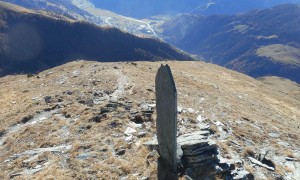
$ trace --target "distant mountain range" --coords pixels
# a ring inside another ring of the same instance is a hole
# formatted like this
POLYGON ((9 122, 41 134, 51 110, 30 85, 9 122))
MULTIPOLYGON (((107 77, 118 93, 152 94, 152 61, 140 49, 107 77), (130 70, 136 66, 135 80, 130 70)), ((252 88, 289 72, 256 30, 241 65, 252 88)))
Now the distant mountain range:
POLYGON ((153 61, 167 59, 187 60, 191 59, 188 55, 184 54, 165 43, 160 41, 148 38, 140 38, 131 34, 123 32, 115 28, 101 28, 89 23, 76 21, 67 17, 55 14, 51 12, 29 10, 9 3, 0 2, 0 75, 15 73, 31 73, 59 65, 77 59, 85 59, 105 62, 110 61, 127 61, 146 60, 153 61))
POLYGON ((262 9, 271 7, 276 5, 288 3, 300 3, 300 0, 162 0, 125 0, 90 0, 96 7, 109 10, 122 15, 134 17, 139 18, 148 18, 152 16, 163 15, 175 15, 184 13, 191 14, 211 15, 216 14, 225 14, 230 15, 239 13, 255 9, 262 9))
POLYGON ((242 72, 255 77, 270 75, 285 77, 295 81, 300 82, 300 5, 281 5, 270 9, 250 11, 239 15, 214 15, 210 16, 190 15, 180 15, 167 22, 162 25, 164 39, 168 42, 190 53, 198 55, 202 59, 242 72))
MULTIPOLYGON (((245 73, 254 77, 258 77, 268 75, 274 75, 288 78, 295 81, 300 82, 299 63, 299 31, 299 5, 282 5, 271 9, 267 9, 279 4, 290 3, 300 3, 300 0, 204 0, 200 1, 196 0, 189 0, 185 1, 177 0, 169 0, 163 1, 153 0, 149 1, 139 0, 102 0, 100 1, 92 0, 5 0, 28 8, 35 9, 35 12, 41 10, 45 11, 58 13, 72 20, 84 20, 98 25, 114 27, 141 36, 154 37, 158 39, 162 39, 192 54, 196 55, 200 59, 211 62, 245 73)), ((56 15, 52 13, 52 17, 56 15)))
POLYGON ((279 4, 290 3, 300 3, 300 0, 232 0, 188 0, 184 1, 180 0, 164 0, 166 1, 155 0, 148 1, 142 0, 100 0, 102 1, 94 0, 5 0, 5 1, 28 8, 51 11, 80 20, 85 20, 100 25, 115 27, 137 35, 143 35, 157 37, 159 30, 155 28, 157 23, 159 24, 167 18, 173 16, 180 14, 208 15, 221 14, 231 15, 248 11, 249 10, 269 8, 279 4))
POLYGON ((149 24, 149 23, 145 21, 123 16, 112 12, 105 9, 98 8, 93 5, 90 1, 86 0, 5 0, 5 1, 24 7, 32 9, 40 10, 49 11, 64 15, 74 19, 87 21, 93 23, 97 25, 104 26, 115 27, 127 32, 137 35, 156 37, 158 36, 153 29, 149 24))

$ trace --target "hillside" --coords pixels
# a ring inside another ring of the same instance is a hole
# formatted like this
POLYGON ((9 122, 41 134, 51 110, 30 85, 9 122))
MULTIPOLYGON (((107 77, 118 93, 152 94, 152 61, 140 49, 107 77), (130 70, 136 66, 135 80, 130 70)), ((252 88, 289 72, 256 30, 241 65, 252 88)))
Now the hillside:
POLYGON ((27 10, 21 7, 6 3, 0 1, 0 75, 16 73, 32 73, 62 64, 69 61, 84 58, 92 60, 108 62, 109 61, 125 61, 144 60, 153 61, 167 59, 187 60, 191 58, 167 44, 154 39, 146 38, 141 38, 121 31, 115 28, 102 28, 89 23, 76 21, 70 18, 48 12, 27 10))
POLYGON ((32 9, 41 10, 54 12, 58 14, 64 14, 62 15, 68 16, 81 20, 85 19, 85 17, 91 17, 91 14, 79 8, 72 4, 70 0, 23 0, 6 0, 3 2, 8 2, 14 4, 27 8, 32 9))
POLYGON ((227 172, 231 176, 244 172, 249 179, 299 179, 300 166, 299 162, 300 154, 299 133, 300 101, 287 94, 273 88, 245 75, 211 64, 200 62, 179 62, 173 61, 161 62, 104 63, 84 61, 75 61, 40 73, 31 77, 25 75, 7 76, 0 79, 0 179, 112 179, 155 179, 157 172, 157 152, 153 148, 142 145, 147 141, 153 138, 155 134, 155 94, 154 83, 155 75, 161 63, 168 63, 172 69, 178 92, 178 135, 197 131, 206 124, 211 128, 209 137, 219 145, 219 159, 230 164, 230 169, 225 170, 220 167, 216 168, 216 174, 212 174, 218 179, 225 179, 223 173, 227 172), (264 161, 276 170, 269 170, 251 163, 249 158, 265 154, 268 153, 264 161))
POLYGON ((123 16, 112 12, 105 9, 95 7, 90 1, 86 0, 5 0, 8 2, 21 6, 32 9, 47 11, 49 11, 66 16, 70 17, 74 19, 87 21, 95 24, 101 26, 105 26, 114 27, 133 34, 141 36, 153 37, 157 38, 157 35, 149 24, 145 21, 123 16))
POLYGON ((295 98, 298 100, 300 100, 300 84, 299 84, 288 79, 283 78, 274 76, 265 76, 267 77, 262 77, 258 79, 260 81, 267 85, 272 87, 272 88, 282 92, 289 95, 290 96, 295 98))
POLYGON ((190 53, 197 55, 206 61, 215 63, 247 74, 256 77, 273 75, 287 78, 300 83, 300 38, 300 5, 282 5, 269 9, 251 11, 237 15, 232 16, 222 15, 202 16, 196 15, 180 15, 167 22, 162 25, 164 39, 168 42, 190 53))
POLYGON ((217 14, 225 14, 230 15, 247 11, 249 10, 269 8, 279 4, 290 3, 300 3, 300 0, 245 0, 241 1, 229 0, 201 0, 203 1, 193 0, 184 1, 178 0, 167 0, 163 1, 153 0, 149 1, 139 0, 129 0, 125 1, 121 0, 100 0, 102 1, 94 0, 5 0, 5 1, 28 8, 54 12, 60 14, 79 20, 83 20, 102 26, 115 27, 122 30, 136 35, 159 38, 160 29, 156 27, 171 17, 180 14, 212 15, 217 14))

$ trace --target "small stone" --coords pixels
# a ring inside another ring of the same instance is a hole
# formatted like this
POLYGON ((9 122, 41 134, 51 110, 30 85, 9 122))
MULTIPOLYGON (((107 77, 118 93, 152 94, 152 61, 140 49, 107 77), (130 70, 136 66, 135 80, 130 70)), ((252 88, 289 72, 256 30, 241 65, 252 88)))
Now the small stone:
POLYGON ((277 133, 273 133, 275 132, 267 134, 271 137, 275 138, 279 138, 280 135, 277 133))
POLYGON ((194 113, 196 111, 192 108, 188 108, 187 111, 190 113, 194 113))
POLYGON ((142 129, 143 128, 143 124, 138 124, 131 122, 129 123, 130 127, 132 127, 134 129, 142 129))
POLYGON ((198 115, 197 117, 197 121, 199 122, 203 122, 201 121, 203 120, 201 115, 198 115))
POLYGON ((52 72, 48 72, 45 76, 47 77, 48 76, 54 73, 52 72))
POLYGON ((116 151, 116 155, 117 155, 121 156, 125 154, 126 150, 125 152, 125 149, 120 149, 116 151))
POLYGON ((88 153, 83 153, 79 154, 76 158, 76 159, 80 159, 84 160, 90 158, 95 158, 98 156, 88 153))
POLYGON ((48 96, 44 97, 45 102, 46 104, 51 103, 51 96, 48 96))
POLYGON ((144 120, 142 116, 141 115, 137 115, 130 121, 132 121, 137 124, 143 124, 144 122, 144 120))
POLYGON ((273 171, 276 169, 274 168, 262 163, 259 161, 251 157, 248 157, 251 162, 255 164, 265 168, 269 170, 273 171))
POLYGON ((113 129, 114 128, 118 126, 120 124, 118 123, 114 121, 115 122, 111 122, 110 125, 113 129))
POLYGON ((203 98, 200 98, 199 102, 201 103, 206 99, 202 97, 203 98))
POLYGON ((100 123, 102 120, 103 119, 107 117, 107 114, 100 114, 102 115, 98 115, 90 119, 89 118, 89 122, 93 122, 100 123))
POLYGON ((109 150, 105 148, 103 149, 98 150, 101 152, 107 152, 109 150))
POLYGON ((296 158, 286 157, 284 158, 288 161, 297 161, 297 159, 296 158))
POLYGON ((137 136, 137 137, 142 138, 140 137, 145 137, 147 133, 145 132, 139 132, 137 136))
POLYGON ((36 167, 35 165, 35 169, 41 168, 42 166, 41 165, 37 165, 36 167))
POLYGON ((127 142, 131 142, 133 140, 133 136, 131 135, 129 135, 129 136, 125 138, 126 143, 127 142))
POLYGON ((126 135, 130 135, 137 132, 136 130, 130 127, 127 127, 127 128, 124 133, 126 135))
POLYGON ((224 126, 222 122, 218 121, 214 124, 217 126, 224 126))
POLYGON ((177 110, 178 113, 182 113, 183 109, 183 108, 179 106, 178 105, 177 110))

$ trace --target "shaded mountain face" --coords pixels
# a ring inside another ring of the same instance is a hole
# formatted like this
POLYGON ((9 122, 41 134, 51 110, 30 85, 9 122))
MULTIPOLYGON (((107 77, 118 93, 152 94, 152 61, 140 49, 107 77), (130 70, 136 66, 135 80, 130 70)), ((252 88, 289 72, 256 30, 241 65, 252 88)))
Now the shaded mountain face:
POLYGON ((190 57, 178 51, 169 45, 165 43, 152 39, 140 38, 136 36, 126 33, 114 28, 101 28, 94 25, 83 22, 79 22, 71 20, 65 17, 54 17, 44 12, 44 14, 39 13, 6 3, 0 3, 1 10, 0 17, 0 70, 0 74, 3 75, 10 73, 33 72, 55 66, 73 60, 84 58, 99 61, 124 61, 145 60, 178 59, 176 60, 191 59, 190 57))
POLYGON ((182 15, 175 18, 167 22, 162 26, 164 39, 168 42, 177 46, 193 54, 196 54, 206 60, 250 75, 256 77, 268 75, 274 75, 288 78, 295 81, 300 82, 300 5, 281 5, 271 9, 251 11, 240 15, 231 16, 219 15, 208 16, 182 15))
POLYGON ((155 0, 148 1, 142 0, 100 0, 91 0, 92 3, 97 7, 105 9, 124 15, 139 18, 143 18, 160 15, 176 15, 181 13, 196 14, 208 15, 217 14, 234 14, 246 11, 253 9, 260 9, 272 7, 272 6, 285 3, 300 3, 300 0, 238 0, 240 1, 232 0, 184 0, 186 1, 178 0, 163 0, 165 1, 155 0))

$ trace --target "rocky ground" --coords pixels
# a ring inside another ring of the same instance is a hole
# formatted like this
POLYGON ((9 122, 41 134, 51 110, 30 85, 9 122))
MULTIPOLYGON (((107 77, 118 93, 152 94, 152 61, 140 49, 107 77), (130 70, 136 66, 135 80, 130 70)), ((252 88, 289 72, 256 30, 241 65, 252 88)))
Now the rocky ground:
POLYGON ((300 179, 300 164, 299 160, 300 154, 299 131, 300 101, 289 94, 275 89, 268 85, 242 74, 214 65, 201 62, 144 62, 122 63, 103 63, 84 61, 77 61, 33 75, 25 75, 7 76, 0 79, 0 179, 7 179, 52 179, 156 179, 158 155, 154 148, 144 144, 155 137, 155 96, 154 81, 157 70, 161 63, 168 63, 172 69, 178 92, 178 135, 183 136, 190 133, 198 133, 205 124, 209 126, 209 139, 215 142, 218 146, 218 159, 231 167, 228 171, 221 167, 216 168, 215 178, 224 179, 222 172, 226 171, 233 175, 236 179, 245 177, 259 179, 300 179))

